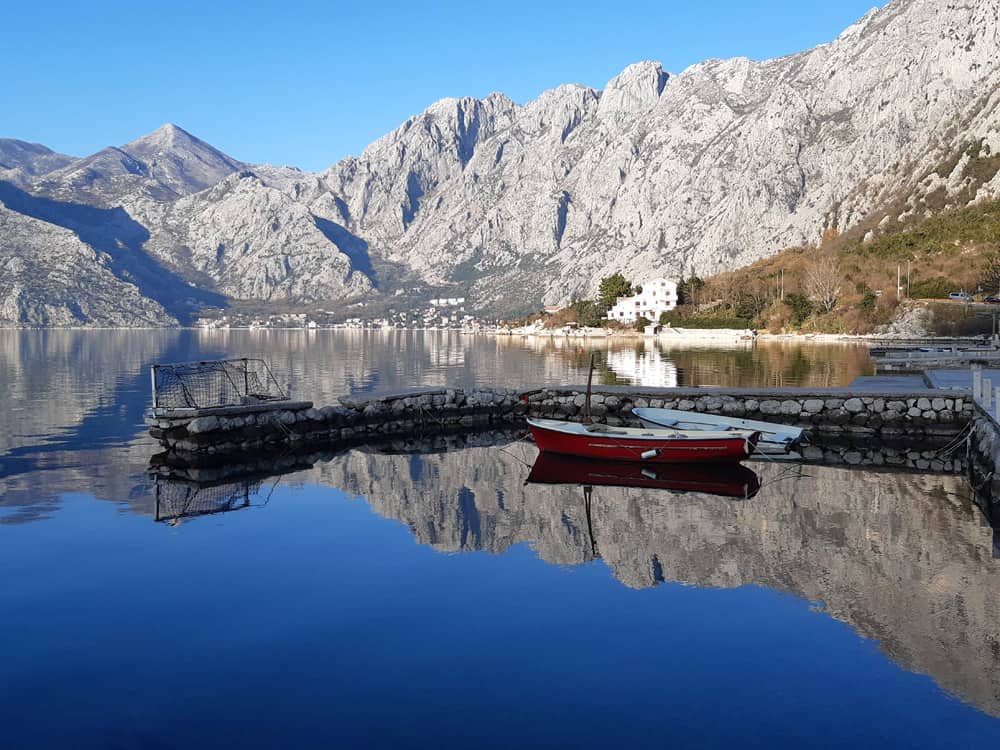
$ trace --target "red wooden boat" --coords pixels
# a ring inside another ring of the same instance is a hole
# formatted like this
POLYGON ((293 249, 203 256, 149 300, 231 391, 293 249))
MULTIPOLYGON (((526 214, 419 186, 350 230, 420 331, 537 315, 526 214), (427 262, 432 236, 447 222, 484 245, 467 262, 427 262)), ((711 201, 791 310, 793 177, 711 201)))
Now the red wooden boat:
POLYGON ((744 460, 753 453, 760 437, 759 432, 714 432, 706 431, 676 432, 658 431, 642 428, 612 427, 601 424, 586 424, 542 419, 528 419, 528 424, 540 451, 589 458, 648 463, 729 463, 744 460))
POLYGON ((646 465, 632 462, 600 461, 542 452, 536 458, 527 481, 533 483, 625 487, 662 490, 683 493, 689 492, 741 499, 749 499, 756 495, 760 487, 759 477, 752 470, 739 464, 717 465, 698 464, 646 465))

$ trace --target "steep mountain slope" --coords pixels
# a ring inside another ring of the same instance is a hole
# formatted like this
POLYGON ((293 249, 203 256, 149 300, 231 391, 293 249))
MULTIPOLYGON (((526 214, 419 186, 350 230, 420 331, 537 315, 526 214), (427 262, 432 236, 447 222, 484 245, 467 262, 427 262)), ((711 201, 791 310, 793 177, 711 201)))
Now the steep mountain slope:
MULTIPOLYGON (((331 222, 316 219, 302 203, 267 185, 244 165, 175 126, 169 125, 120 148, 109 148, 54 170, 26 180, 26 169, 20 168, 17 183, 0 181, 0 205, 33 221, 9 224, 8 252, 22 256, 23 261, 7 267, 8 282, 25 294, 35 290, 38 268, 48 263, 53 271, 69 278, 68 256, 20 232, 58 235, 67 229, 93 253, 71 259, 87 275, 111 273, 134 287, 168 318, 188 322, 199 307, 224 305, 226 299, 306 302, 360 297, 374 287, 365 272, 355 272, 351 257, 339 249, 338 241, 352 249, 350 233, 331 231, 331 222)), ((131 320, 106 310, 96 299, 92 312, 85 310, 89 287, 46 284, 44 298, 51 301, 61 288, 66 293, 61 315, 39 315, 23 305, 9 305, 0 321, 6 324, 76 325, 103 322, 109 325, 142 324, 150 315, 139 303, 131 320)), ((260 170, 278 185, 303 179, 302 172, 289 168, 265 167, 260 170)))
MULTIPOLYGON (((500 106, 497 96, 481 102, 484 123, 471 139, 448 99, 372 145, 359 160, 345 160, 320 178, 335 195, 349 227, 391 258, 405 261, 430 281, 471 283, 479 298, 512 297, 518 290, 537 289, 546 302, 593 290, 600 276, 619 269, 638 279, 649 273, 707 273, 753 261, 785 247, 816 240, 825 227, 849 228, 889 201, 919 189, 920 165, 929 168, 961 146, 959 135, 1000 148, 997 107, 1000 76, 998 0, 949 5, 932 0, 900 0, 870 13, 833 42, 806 53, 760 63, 744 59, 707 61, 668 79, 656 62, 631 66, 599 93, 578 87, 557 88, 524 107, 500 106)), ((475 100, 462 100, 459 112, 477 111, 475 100)), ((980 194, 995 195, 1000 185, 994 178, 980 194)))
POLYGON ((146 247, 178 272, 186 272, 189 279, 235 299, 268 301, 293 300, 301 303, 360 296, 372 290, 372 283, 365 274, 354 270, 351 259, 338 246, 335 238, 324 232, 307 208, 279 190, 267 186, 254 172, 244 171, 232 175, 208 190, 167 204, 148 204, 138 212, 153 233, 146 247))
POLYGON ((176 325, 177 321, 158 303, 143 296, 136 284, 124 280, 113 272, 111 259, 86 244, 71 231, 8 209, 0 203, 0 325, 17 324, 36 326, 94 325, 101 326, 155 326, 176 325))
MULTIPOLYGON (((32 217, 77 231, 78 225, 49 210, 56 204, 78 214, 82 205, 115 212, 113 222, 141 228, 126 249, 207 294, 297 304, 323 300, 333 305, 407 288, 454 289, 480 310, 507 315, 594 292, 601 277, 620 270, 636 281, 654 275, 705 275, 746 264, 819 239, 825 229, 863 229, 873 238, 898 222, 1000 195, 1000 0, 942 3, 938 0, 896 0, 859 20, 830 44, 776 60, 709 60, 672 76, 650 60, 630 66, 599 91, 576 85, 560 86, 521 106, 502 95, 441 100, 367 148, 319 174, 239 162, 171 124, 137 141, 55 167, 60 157, 0 142, 0 158, 19 166, 0 172, 0 179, 52 204, 32 217), (393 268, 389 279, 378 279, 377 268, 393 268)), ((117 247, 118 230, 89 226, 82 241, 105 252, 117 247)))

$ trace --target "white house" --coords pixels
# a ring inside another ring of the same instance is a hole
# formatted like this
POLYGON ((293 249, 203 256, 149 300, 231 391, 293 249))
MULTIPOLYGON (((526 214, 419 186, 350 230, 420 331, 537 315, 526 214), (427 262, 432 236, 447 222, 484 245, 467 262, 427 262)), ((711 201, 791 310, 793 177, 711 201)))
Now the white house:
POLYGON ((608 319, 623 323, 634 323, 640 316, 657 323, 661 314, 675 309, 678 303, 676 283, 663 278, 656 278, 641 284, 642 293, 634 296, 618 298, 615 304, 608 313, 608 319))

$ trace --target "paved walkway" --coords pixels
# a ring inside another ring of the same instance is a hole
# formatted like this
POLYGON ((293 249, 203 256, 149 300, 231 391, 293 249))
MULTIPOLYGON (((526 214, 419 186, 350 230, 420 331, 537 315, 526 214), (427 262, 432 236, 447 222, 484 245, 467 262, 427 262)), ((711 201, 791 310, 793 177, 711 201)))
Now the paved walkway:
MULTIPOLYGON (((966 390, 971 391, 973 386, 973 378, 971 369, 943 369, 939 370, 928 370, 925 374, 932 387, 945 390, 966 390)), ((982 369, 982 378, 991 380, 993 384, 1000 385, 1000 369, 982 369)))
MULTIPOLYGON (((914 392, 928 389, 928 386, 922 375, 908 375, 900 374, 895 375, 861 376, 857 378, 844 390, 849 391, 874 392, 914 392)), ((969 374, 969 386, 971 390, 971 374, 969 374)))

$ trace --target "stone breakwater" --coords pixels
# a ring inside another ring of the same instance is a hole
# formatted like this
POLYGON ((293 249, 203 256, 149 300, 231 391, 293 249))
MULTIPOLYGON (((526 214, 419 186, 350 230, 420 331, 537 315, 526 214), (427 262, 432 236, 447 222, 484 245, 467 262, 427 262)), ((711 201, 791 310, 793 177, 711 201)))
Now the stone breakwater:
MULTIPOLYGON (((311 402, 285 402, 194 411, 151 410, 146 417, 151 434, 169 450, 185 454, 221 455, 268 451, 282 444, 337 443, 390 435, 424 434, 517 423, 527 416, 580 420, 586 398, 584 386, 529 389, 489 388, 429 388, 341 397, 339 404, 315 408, 311 402)), ((662 407, 806 426, 815 433, 831 436, 924 438, 956 435, 974 419, 975 407, 971 399, 948 391, 922 391, 918 393, 849 393, 842 389, 788 390, 754 389, 649 389, 602 385, 592 393, 591 410, 594 420, 614 425, 638 424, 631 410, 641 407, 662 407)))
POLYGON ((283 444, 356 442, 363 439, 391 435, 425 434, 516 422, 527 413, 528 407, 514 389, 419 389, 407 391, 340 398, 340 404, 315 408, 311 402, 278 402, 250 407, 233 406, 200 411, 171 412, 167 410, 152 410, 145 419, 151 435, 168 449, 183 454, 222 455, 266 451, 283 444))
MULTIPOLYGON (((817 432, 881 436, 921 435, 944 436, 955 434, 971 421, 975 409, 970 398, 958 396, 952 391, 923 391, 919 393, 866 393, 850 394, 843 389, 791 390, 754 389, 735 390, 707 389, 633 389, 622 387, 605 388, 593 391, 591 411, 595 420, 617 425, 638 423, 631 413, 633 409, 646 407, 676 409, 805 426, 817 432)), ((582 388, 540 390, 527 395, 531 415, 568 419, 579 418, 586 398, 582 388)))
MULTIPOLYGON (((1000 424, 993 415, 980 407, 973 422, 970 445, 971 447, 972 481, 977 493, 991 498, 1000 506, 1000 424)), ((1000 516, 1000 507, 997 514, 1000 516)))

